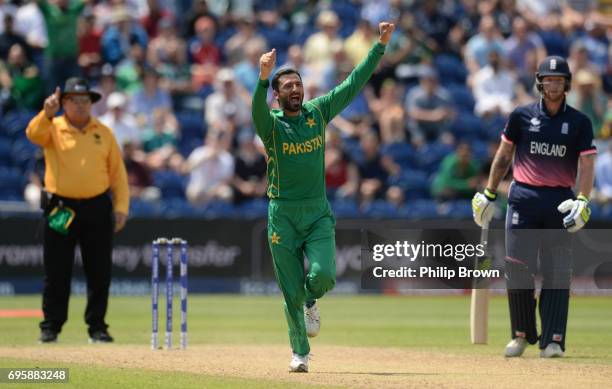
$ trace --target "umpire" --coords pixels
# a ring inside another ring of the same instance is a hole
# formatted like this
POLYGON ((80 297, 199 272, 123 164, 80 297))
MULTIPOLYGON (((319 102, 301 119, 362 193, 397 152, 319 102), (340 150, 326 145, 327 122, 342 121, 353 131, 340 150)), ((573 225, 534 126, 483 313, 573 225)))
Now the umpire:
POLYGON ((589 197, 593 185, 595 148, 591 123, 587 116, 568 105, 565 98, 571 83, 571 74, 566 59, 556 56, 549 56, 539 66, 536 75, 536 86, 541 95, 539 102, 516 108, 509 117, 489 175, 488 183, 483 193, 477 193, 472 202, 475 222, 481 226, 493 216, 497 187, 513 161, 513 182, 510 189, 506 219, 506 253, 505 264, 511 324, 511 340, 505 348, 505 357, 520 357, 528 345, 537 343, 535 284, 534 279, 539 258, 542 277, 542 288, 539 301, 541 332, 539 339, 540 357, 547 358, 564 356, 571 275, 571 239, 563 229, 573 233, 581 229, 590 218, 589 197), (535 234, 529 229, 546 229, 535 234), (578 193, 576 197, 572 189, 575 185, 578 193))
POLYGON ((91 342, 113 342, 105 324, 111 274, 113 232, 121 230, 126 222, 129 204, 128 181, 120 150, 112 131, 91 115, 91 105, 100 99, 101 95, 91 90, 87 81, 79 78, 69 78, 62 93, 58 86, 54 93, 45 100, 43 109, 28 125, 26 133, 29 140, 43 148, 45 161, 45 191, 42 197, 45 220, 43 254, 45 276, 42 307, 45 319, 40 323, 41 334, 39 339, 41 343, 56 342, 58 335, 67 319, 72 273, 76 243, 80 246, 87 283, 87 302, 85 317, 91 342), (61 105, 64 111, 63 115, 55 117, 61 105))

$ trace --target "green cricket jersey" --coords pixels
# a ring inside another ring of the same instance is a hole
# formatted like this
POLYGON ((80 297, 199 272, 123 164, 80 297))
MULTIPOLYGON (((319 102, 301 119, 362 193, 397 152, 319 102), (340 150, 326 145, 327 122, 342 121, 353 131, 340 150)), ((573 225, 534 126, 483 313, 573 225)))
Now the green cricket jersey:
POLYGON ((359 64, 343 82, 326 94, 306 102, 302 105, 301 114, 293 117, 285 116, 282 110, 270 110, 266 100, 269 80, 259 80, 253 95, 252 114, 257 133, 263 141, 267 154, 268 197, 272 199, 291 200, 326 199, 324 156, 325 130, 327 123, 343 110, 359 92, 366 83, 375 69, 384 53, 385 45, 377 42, 372 48, 365 59, 359 64))

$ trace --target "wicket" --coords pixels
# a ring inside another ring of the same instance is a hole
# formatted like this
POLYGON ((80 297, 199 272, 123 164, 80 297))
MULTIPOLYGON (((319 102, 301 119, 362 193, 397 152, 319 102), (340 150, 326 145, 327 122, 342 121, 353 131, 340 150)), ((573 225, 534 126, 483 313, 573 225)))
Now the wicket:
POLYGON ((173 277, 174 247, 179 245, 180 249, 180 278, 181 322, 180 349, 186 349, 187 343, 187 263, 187 241, 180 238, 158 238, 152 242, 152 283, 151 287, 152 305, 152 331, 151 346, 153 350, 158 349, 158 309, 160 248, 165 247, 167 256, 166 265, 166 326, 165 345, 168 350, 172 349, 173 286, 174 286, 173 277))

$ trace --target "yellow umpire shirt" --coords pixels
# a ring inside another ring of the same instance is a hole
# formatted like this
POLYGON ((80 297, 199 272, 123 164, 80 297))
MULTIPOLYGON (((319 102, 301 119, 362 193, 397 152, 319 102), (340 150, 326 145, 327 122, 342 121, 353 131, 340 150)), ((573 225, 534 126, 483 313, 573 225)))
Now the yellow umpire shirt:
POLYGON ((113 196, 113 207, 115 212, 119 212, 127 215, 129 207, 129 193, 127 175, 121 152, 111 129, 92 117, 84 129, 80 130, 70 125, 63 115, 49 120, 43 110, 31 120, 26 130, 26 134, 29 140, 43 148, 45 163, 45 187, 47 191, 64 197, 76 199, 85 199, 94 197, 103 193, 110 188, 113 196))

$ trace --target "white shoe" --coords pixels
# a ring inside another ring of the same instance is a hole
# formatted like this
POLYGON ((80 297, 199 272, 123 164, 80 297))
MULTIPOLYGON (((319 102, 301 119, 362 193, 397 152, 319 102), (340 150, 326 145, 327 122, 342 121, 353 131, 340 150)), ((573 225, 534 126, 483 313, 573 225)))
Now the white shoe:
POLYGON ((320 316, 318 308, 316 303, 309 308, 304 304, 304 318, 307 336, 309 337, 313 337, 317 336, 320 330, 320 316))
POLYGON ((520 357, 524 352, 528 345, 527 339, 521 337, 517 337, 509 342, 506 346, 505 351, 505 357, 520 357))
POLYGON ((308 372, 308 366, 309 356, 308 354, 303 356, 301 356, 293 352, 291 361, 289 365, 289 372, 300 372, 304 373, 308 372))
POLYGON ((564 353, 559 344, 552 342, 554 343, 549 343, 546 348, 541 350, 540 357, 543 358, 554 358, 563 357, 564 353))

